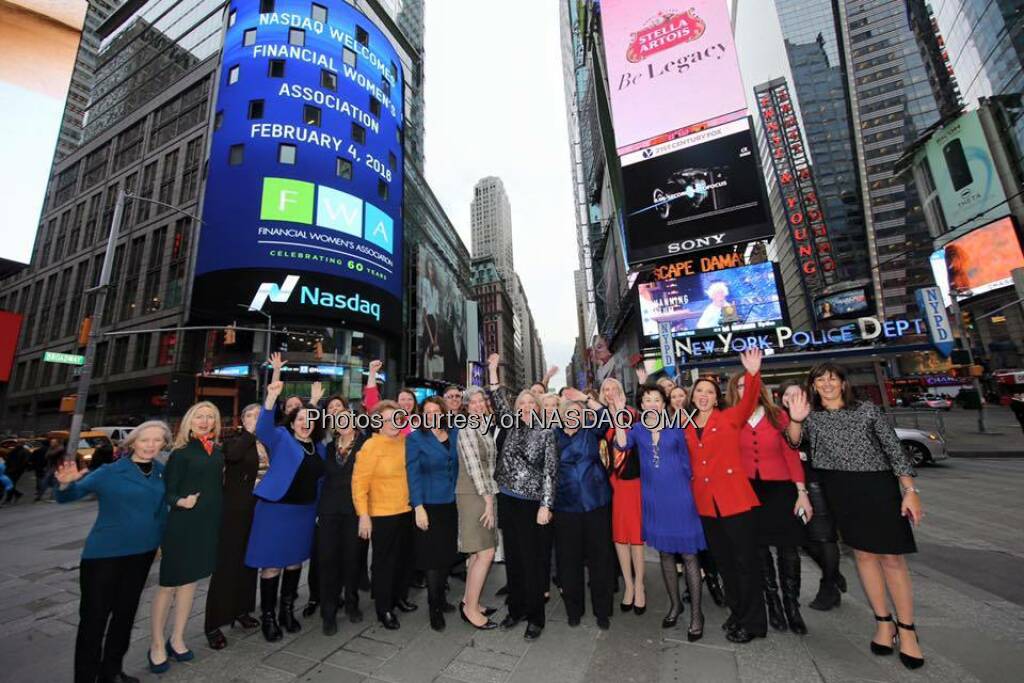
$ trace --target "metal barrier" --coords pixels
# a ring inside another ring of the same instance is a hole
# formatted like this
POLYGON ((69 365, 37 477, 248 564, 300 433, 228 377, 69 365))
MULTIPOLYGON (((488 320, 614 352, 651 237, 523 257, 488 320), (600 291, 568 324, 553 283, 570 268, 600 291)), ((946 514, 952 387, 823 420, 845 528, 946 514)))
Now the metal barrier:
POLYGON ((887 418, 894 427, 912 428, 921 430, 938 432, 945 439, 945 423, 942 410, 918 410, 912 409, 890 408, 885 414, 887 418))

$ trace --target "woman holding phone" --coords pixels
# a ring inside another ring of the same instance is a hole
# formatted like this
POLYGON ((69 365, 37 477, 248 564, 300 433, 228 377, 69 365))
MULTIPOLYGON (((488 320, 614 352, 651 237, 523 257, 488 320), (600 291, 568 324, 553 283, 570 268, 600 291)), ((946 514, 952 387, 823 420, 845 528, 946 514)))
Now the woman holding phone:
POLYGON ((844 543, 853 548, 859 575, 877 623, 870 650, 880 656, 892 655, 898 646, 900 660, 907 669, 917 669, 925 664, 916 633, 912 585, 905 555, 917 551, 911 524, 919 524, 923 515, 919 492, 913 483, 915 474, 894 430, 877 406, 869 402, 856 400, 843 368, 833 363, 821 363, 810 371, 808 382, 809 401, 802 396, 794 397, 789 404, 791 421, 787 433, 791 444, 798 444, 804 432, 808 438, 812 463, 818 473, 844 543), (890 610, 890 598, 896 612, 890 610))

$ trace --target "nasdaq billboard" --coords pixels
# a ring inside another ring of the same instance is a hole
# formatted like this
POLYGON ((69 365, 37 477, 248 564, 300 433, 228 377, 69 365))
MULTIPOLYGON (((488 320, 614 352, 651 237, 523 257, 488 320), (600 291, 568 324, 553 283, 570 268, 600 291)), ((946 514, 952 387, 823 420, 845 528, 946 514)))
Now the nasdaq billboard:
POLYGON ((400 57, 386 36, 367 17, 343 0, 278 0, 271 5, 257 2, 234 2, 229 5, 209 161, 192 304, 193 313, 200 317, 237 316, 240 305, 270 314, 277 322, 310 320, 333 325, 397 332, 401 329, 403 157, 403 77, 400 57))

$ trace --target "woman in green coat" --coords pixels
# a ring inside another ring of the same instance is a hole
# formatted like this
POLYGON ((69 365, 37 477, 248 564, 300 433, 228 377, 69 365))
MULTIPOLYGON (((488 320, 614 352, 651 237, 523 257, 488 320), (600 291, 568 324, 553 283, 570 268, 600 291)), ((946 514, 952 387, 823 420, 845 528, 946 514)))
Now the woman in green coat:
POLYGON ((224 458, 218 444, 221 426, 219 411, 212 403, 204 401, 193 405, 184 416, 165 469, 166 501, 170 509, 161 549, 159 587, 154 597, 152 616, 151 668, 156 674, 166 671, 171 656, 177 661, 190 661, 194 655, 185 645, 184 634, 194 599, 197 581, 211 575, 216 565, 218 537, 221 522, 224 458), (165 642, 165 629, 172 600, 176 603, 171 637, 165 642))

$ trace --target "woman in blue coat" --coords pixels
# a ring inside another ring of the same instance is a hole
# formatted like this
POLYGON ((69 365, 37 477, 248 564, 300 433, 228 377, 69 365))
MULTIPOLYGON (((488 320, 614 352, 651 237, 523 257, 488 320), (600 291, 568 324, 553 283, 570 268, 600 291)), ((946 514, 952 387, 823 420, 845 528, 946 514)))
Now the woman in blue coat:
POLYGON ((86 541, 79 567, 81 597, 75 655, 75 683, 129 680, 122 670, 138 605, 157 549, 160 545, 167 513, 162 464, 153 460, 171 441, 171 432, 165 422, 149 421, 135 428, 122 443, 132 454, 90 472, 78 469, 74 461, 64 461, 55 473, 59 487, 55 497, 59 503, 68 503, 95 493, 99 504, 98 516, 86 541))
POLYGON ((274 408, 284 384, 276 378, 268 386, 264 404, 257 421, 255 436, 267 448, 270 464, 265 476, 254 489, 254 495, 258 498, 245 559, 246 566, 261 569, 260 587, 262 632, 268 643, 282 638, 281 626, 293 634, 302 628, 293 613, 303 563, 309 558, 312 550, 321 480, 325 470, 326 449, 322 438, 320 422, 313 407, 298 407, 285 416, 284 426, 275 426, 274 408), (280 584, 279 624, 275 615, 280 584))
POLYGON ((445 629, 444 613, 455 610, 446 600, 445 585, 449 570, 457 558, 458 546, 458 515, 455 499, 455 492, 458 470, 457 430, 447 430, 447 409, 441 397, 433 396, 425 399, 421 408, 422 426, 411 434, 406 441, 406 464, 410 502, 415 514, 414 554, 417 568, 426 573, 431 627, 438 632, 445 629))
POLYGON ((601 630, 609 629, 613 603, 614 583, 613 568, 615 561, 613 550, 611 519, 612 492, 606 469, 602 463, 600 450, 608 425, 606 421, 587 426, 583 423, 585 406, 600 415, 606 413, 604 406, 576 389, 564 389, 559 414, 562 426, 554 430, 560 458, 553 519, 557 568, 569 625, 578 626, 585 609, 584 586, 584 566, 588 570, 592 609, 601 630))

